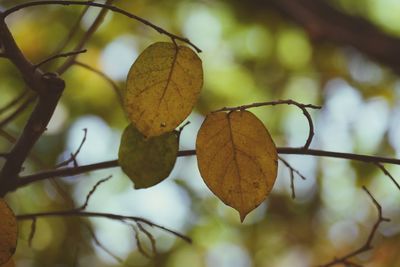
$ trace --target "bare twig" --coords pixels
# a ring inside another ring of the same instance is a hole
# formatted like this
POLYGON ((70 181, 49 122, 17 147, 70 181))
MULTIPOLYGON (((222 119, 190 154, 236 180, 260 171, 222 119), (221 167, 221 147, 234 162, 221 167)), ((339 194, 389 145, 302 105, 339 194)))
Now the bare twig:
POLYGON ((303 147, 304 149, 308 149, 312 141, 312 139, 314 135, 314 127, 312 119, 310 114, 307 109, 321 109, 321 106, 314 105, 310 104, 303 104, 290 99, 288 100, 280 100, 274 101, 260 102, 247 105, 245 105, 234 107, 225 107, 221 109, 215 111, 213 112, 228 111, 245 110, 251 108, 266 106, 272 106, 285 104, 288 105, 294 105, 301 109, 308 122, 309 126, 309 133, 306 141, 304 146, 303 147))
POLYGON ((35 69, 42 66, 43 65, 55 59, 63 57, 68 57, 76 55, 87 52, 87 50, 86 49, 82 49, 80 50, 63 53, 58 54, 51 56, 36 64, 34 66, 35 69))
POLYGON ((295 199, 296 195, 295 193, 294 178, 294 174, 297 174, 302 180, 306 180, 306 177, 302 175, 299 171, 291 166, 291 164, 281 157, 279 155, 278 158, 289 170, 290 176, 291 189, 292 195, 291 194, 292 199, 295 199))
POLYGON ((384 166, 384 165, 378 162, 375 162, 375 165, 380 168, 385 175, 389 177, 399 190, 400 190, 400 186, 399 184, 391 174, 384 166))
POLYGON ((2 128, 14 120, 32 103, 36 98, 36 96, 32 96, 25 100, 17 109, 4 119, 0 122, 0 128, 2 128))
POLYGON ((34 219, 32 219, 31 227, 29 236, 28 241, 29 248, 30 247, 32 247, 33 238, 34 238, 36 231, 36 225, 37 221, 35 217, 34 219))
POLYGON ((88 70, 98 75, 109 83, 112 87, 117 96, 119 101, 121 104, 122 106, 122 96, 119 88, 117 84, 108 76, 103 72, 94 68, 89 65, 85 63, 81 62, 75 60, 74 65, 79 66, 88 70))
POLYGON ((59 54, 60 54, 72 39, 73 37, 78 31, 80 27, 80 22, 81 24, 82 19, 87 12, 89 10, 90 6, 85 6, 82 12, 74 24, 70 29, 69 33, 68 34, 65 38, 59 45, 52 54, 54 55, 59 54))
POLYGON ((111 220, 124 221, 124 222, 128 221, 139 222, 145 224, 149 226, 154 227, 169 233, 189 243, 192 242, 190 238, 184 235, 173 230, 152 222, 146 219, 140 217, 132 216, 128 216, 116 214, 109 213, 93 212, 84 211, 73 209, 74 210, 58 211, 52 211, 48 212, 36 213, 17 215, 16 217, 18 221, 29 220, 42 218, 57 217, 79 217, 106 218, 111 220))
POLYGON ((4 106, 0 108, 0 114, 8 110, 17 104, 28 94, 28 90, 23 90, 18 96, 9 102, 9 103, 4 106))
MULTIPOLYGON (((103 7, 93 22, 88 29, 81 38, 79 42, 75 45, 74 51, 82 49, 85 45, 95 33, 102 23, 108 11, 108 9, 104 8, 103 7)), ((73 64, 76 59, 76 55, 69 57, 57 70, 58 73, 62 74, 66 72, 73 64)), ((104 5, 111 5, 114 1, 115 0, 107 0, 104 5)), ((88 2, 92 2, 94 1, 90 1, 88 2)))
POLYGON ((74 162, 74 167, 77 167, 78 165, 76 159, 76 158, 80 152, 82 147, 86 140, 87 136, 87 129, 85 128, 81 130, 85 131, 81 142, 77 150, 73 153, 71 153, 70 158, 58 164, 57 164, 56 168, 61 168, 59 167, 67 166, 69 163, 74 162))
POLYGON ((172 41, 178 40, 186 43, 194 48, 197 52, 201 52, 201 50, 187 39, 171 33, 156 25, 147 20, 126 11, 115 6, 97 3, 90 1, 37 1, 33 2, 29 2, 17 5, 3 12, 3 16, 4 18, 13 13, 17 11, 28 7, 44 5, 62 5, 66 6, 73 5, 80 5, 97 7, 104 8, 123 15, 130 18, 138 21, 145 25, 150 27, 160 33, 170 37, 172 41))
POLYGON ((133 225, 131 225, 131 227, 133 230, 135 234, 135 238, 138 251, 145 257, 150 259, 151 257, 144 248, 141 241, 140 237, 140 233, 138 229, 133 225))
POLYGON ((153 254, 157 254, 156 242, 152 234, 146 229, 138 222, 136 222, 137 225, 140 231, 144 233, 149 240, 151 244, 153 254))
MULTIPOLYGON (((107 161, 86 165, 76 167, 64 168, 53 170, 39 172, 31 175, 22 176, 17 185, 13 189, 25 186, 31 183, 55 177, 63 177, 76 175, 95 170, 117 167, 119 167, 118 160, 110 160, 112 161, 107 161)), ((376 162, 400 165, 400 159, 365 155, 320 150, 299 148, 281 147, 277 149, 278 153, 283 154, 291 154, 306 155, 324 157, 330 157, 344 159, 354 160, 368 163, 372 163, 376 162)), ((178 152, 178 157, 188 156, 192 156, 196 154, 196 150, 183 150, 178 152)))
POLYGON ((112 175, 109 176, 97 182, 89 192, 86 197, 86 199, 83 205, 76 210, 85 210, 89 203, 90 199, 95 192, 96 190, 101 184, 106 182, 112 178, 112 175))
POLYGON ((92 228, 87 224, 85 224, 86 227, 90 235, 96 246, 103 250, 105 252, 113 258, 118 262, 121 264, 123 263, 123 259, 122 259, 116 255, 112 252, 106 247, 101 243, 95 234, 92 228))
POLYGON ((382 222, 388 222, 391 220, 390 219, 383 217, 382 210, 382 208, 378 202, 369 191, 365 186, 362 186, 363 190, 367 193, 370 198, 375 206, 378 212, 378 217, 370 232, 368 237, 365 243, 358 249, 346 255, 339 258, 335 258, 330 262, 323 265, 320 265, 320 267, 326 267, 333 266, 339 264, 352 264, 353 266, 357 266, 359 265, 355 265, 349 261, 349 259, 364 252, 371 250, 373 248, 372 243, 374 237, 379 226, 382 222))
POLYGON ((3 129, 0 129, 0 136, 7 140, 7 141, 11 143, 15 143, 16 142, 16 138, 14 136, 3 129))

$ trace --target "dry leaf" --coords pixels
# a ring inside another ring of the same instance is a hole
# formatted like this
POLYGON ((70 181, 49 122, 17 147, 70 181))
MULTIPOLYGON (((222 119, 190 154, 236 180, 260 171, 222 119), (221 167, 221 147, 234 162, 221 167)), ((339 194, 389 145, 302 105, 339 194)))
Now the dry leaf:
POLYGON ((143 51, 131 68, 128 75, 124 100, 125 109, 131 121, 141 133, 147 136, 157 136, 175 129, 191 112, 198 98, 203 82, 203 73, 201 60, 194 51, 187 47, 183 46, 176 46, 172 43, 159 42, 152 45, 143 51))
POLYGON ((4 199, 0 198, 0 265, 7 263, 15 252, 17 243, 17 233, 18 235, 17 222, 15 216, 11 209, 8 206, 4 199))
POLYGON ((263 123, 255 116, 251 113, 247 111, 235 111, 229 113, 219 112, 208 115, 201 127, 198 134, 196 144, 196 150, 199 169, 202 177, 210 190, 226 204, 238 210, 242 221, 248 213, 262 203, 272 188, 277 175, 277 153, 275 145, 263 123))

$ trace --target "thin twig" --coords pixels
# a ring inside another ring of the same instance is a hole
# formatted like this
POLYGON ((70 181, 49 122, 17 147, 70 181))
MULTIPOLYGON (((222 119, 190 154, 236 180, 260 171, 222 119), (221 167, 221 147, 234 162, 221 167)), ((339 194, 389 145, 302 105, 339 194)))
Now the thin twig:
POLYGON ((385 175, 389 177, 399 190, 400 190, 400 186, 399 184, 391 174, 384 166, 384 165, 378 162, 375 162, 375 165, 379 167, 385 175))
POLYGON ((35 218, 33 219, 32 220, 31 227, 29 236, 28 240, 28 244, 31 249, 32 246, 33 238, 34 238, 36 231, 36 227, 37 219, 35 218))
POLYGON ((3 16, 4 18, 13 13, 19 10, 29 7, 44 5, 62 5, 66 6, 73 5, 80 5, 97 7, 104 8, 123 15, 130 18, 138 21, 145 25, 150 27, 160 33, 170 37, 172 41, 178 40, 186 43, 191 46, 200 54, 201 50, 187 39, 171 33, 156 25, 147 20, 126 11, 115 6, 98 3, 93 2, 89 1, 36 1, 34 2, 29 2, 17 5, 3 12, 3 16))
POLYGON ((111 220, 140 222, 149 226, 154 227, 169 233, 189 243, 193 242, 189 237, 170 229, 155 223, 143 218, 134 216, 126 216, 118 214, 107 213, 97 212, 92 212, 84 211, 73 209, 74 210, 58 211, 54 211, 38 213, 25 214, 17 215, 16 217, 18 221, 37 219, 41 218, 58 217, 84 217, 89 218, 87 217, 98 218, 106 218, 111 220))
POLYGON ((53 55, 60 54, 72 39, 73 37, 78 31, 80 27, 81 22, 83 18, 87 12, 89 10, 90 6, 85 6, 83 10, 77 19, 75 23, 70 29, 70 30, 68 34, 65 38, 59 45, 52 54, 53 55))
POLYGON ((294 178, 294 174, 297 174, 302 180, 306 180, 306 177, 303 175, 296 169, 291 166, 291 164, 281 157, 279 155, 278 158, 289 170, 290 176, 291 189, 292 195, 291 194, 292 199, 295 199, 296 195, 295 193, 294 178))
POLYGON ((4 106, 0 108, 0 114, 1 114, 14 106, 18 103, 27 95, 29 91, 25 89, 15 98, 9 102, 9 103, 4 106))
POLYGON ((34 66, 35 69, 42 66, 43 65, 55 59, 63 57, 69 57, 75 55, 81 54, 82 53, 86 53, 87 51, 87 49, 82 49, 80 50, 63 53, 58 54, 51 56, 36 64, 34 66))
POLYGON ((153 254, 157 254, 156 242, 152 234, 146 229, 138 222, 136 222, 137 225, 140 231, 144 233, 149 240, 151 244, 153 254))
POLYGON ((107 177, 98 181, 89 192, 86 197, 86 199, 83 205, 76 210, 85 210, 87 207, 89 203, 90 199, 95 192, 96 190, 101 184, 106 182, 112 178, 112 175, 111 175, 107 177))
POLYGON ((151 256, 147 253, 142 244, 140 237, 140 233, 138 229, 132 224, 131 227, 133 230, 135 234, 136 245, 138 250, 141 254, 147 258, 151 259, 151 256))
POLYGON ((36 96, 32 96, 27 99, 13 112, 7 117, 0 122, 0 128, 2 128, 14 120, 32 103, 36 98, 36 96))
POLYGON ((77 167, 78 165, 76 159, 76 158, 80 152, 86 140, 87 136, 87 129, 85 128, 81 130, 85 131, 84 132, 84 134, 80 144, 77 150, 73 153, 71 153, 70 158, 58 164, 57 164, 56 168, 61 168, 59 167, 67 166, 69 163, 74 162, 74 167, 77 167))
MULTIPOLYGON (((14 189, 25 186, 31 183, 55 177, 63 177, 76 175, 87 172, 102 169, 117 167, 119 167, 118 160, 111 160, 92 164, 75 167, 57 169, 55 170, 44 171, 33 174, 20 177, 18 183, 14 189)), ((294 154, 336 158, 354 160, 369 163, 379 162, 380 163, 386 163, 400 165, 400 159, 365 155, 320 150, 299 148, 282 147, 278 147, 276 151, 280 154, 294 154)), ((178 152, 178 157, 188 156, 192 156, 196 154, 196 150, 183 150, 178 152)))
POLYGON ((74 65, 79 66, 88 70, 98 75, 109 83, 112 87, 114 91, 117 96, 119 101, 121 104, 122 106, 122 96, 119 88, 117 84, 108 76, 103 72, 94 68, 87 64, 79 61, 74 60, 74 65))
POLYGON ((280 100, 263 102, 259 102, 251 104, 233 107, 226 107, 219 109, 213 112, 220 112, 227 111, 232 112, 230 111, 245 110, 251 108, 266 106, 270 106, 281 105, 285 104, 288 105, 294 105, 301 109, 308 122, 309 128, 309 133, 306 141, 303 147, 304 149, 308 149, 312 141, 314 134, 314 127, 312 119, 310 114, 307 109, 321 109, 321 106, 319 106, 311 104, 304 104, 290 99, 288 100, 280 100))
POLYGON ((361 187, 368 195, 372 201, 376 208, 378 212, 378 217, 370 232, 368 237, 365 243, 358 249, 346 255, 339 258, 335 258, 330 262, 323 265, 320 265, 320 267, 326 267, 333 266, 339 264, 347 264, 349 263, 349 259, 364 252, 371 250, 373 248, 372 243, 374 237, 379 226, 382 222, 388 222, 391 220, 390 219, 383 217, 382 211, 382 207, 365 186, 361 187))
POLYGON ((5 129, 0 129, 0 136, 7 140, 7 141, 11 143, 15 143, 17 139, 12 135, 4 130, 5 129))
MULTIPOLYGON (((78 50, 82 49, 85 45, 91 38, 99 28, 108 12, 107 8, 102 8, 98 15, 97 15, 95 19, 88 29, 81 38, 79 42, 75 46, 74 50, 78 50)), ((66 72, 73 64, 76 59, 76 55, 69 57, 57 70, 57 71, 60 75, 66 72)), ((108 5, 109 5, 113 4, 114 0, 108 0, 103 4, 108 5)), ((88 2, 92 2, 94 1, 90 1, 88 2)))
POLYGON ((116 255, 112 252, 106 247, 101 243, 95 234, 93 230, 88 224, 84 224, 86 227, 90 235, 96 246, 103 250, 105 252, 113 258, 118 262, 121 264, 123 263, 123 259, 122 259, 116 255))

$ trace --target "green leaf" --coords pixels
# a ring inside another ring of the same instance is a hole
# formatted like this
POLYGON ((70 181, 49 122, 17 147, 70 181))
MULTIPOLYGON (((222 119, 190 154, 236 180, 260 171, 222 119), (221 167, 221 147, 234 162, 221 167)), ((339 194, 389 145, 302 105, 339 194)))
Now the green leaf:
POLYGON ((167 178, 174 167, 178 152, 178 136, 176 132, 169 132, 157 137, 147 138, 142 134, 131 124, 124 130, 121 140, 119 151, 119 163, 122 169, 134 184, 135 189, 147 188, 155 185, 167 178))

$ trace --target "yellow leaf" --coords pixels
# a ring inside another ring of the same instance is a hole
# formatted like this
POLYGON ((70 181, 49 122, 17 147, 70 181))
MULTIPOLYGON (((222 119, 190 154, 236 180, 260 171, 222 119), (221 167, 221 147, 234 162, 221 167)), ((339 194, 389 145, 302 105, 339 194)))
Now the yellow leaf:
POLYGON ((194 51, 187 47, 183 46, 178 47, 171 43, 160 42, 152 45, 143 51, 131 68, 128 74, 124 102, 125 109, 131 121, 142 134, 148 137, 153 136, 158 136, 164 133, 169 132, 176 128, 191 112, 197 100, 203 84, 203 73, 201 60, 194 51))
POLYGON ((17 240, 18 229, 17 228, 17 222, 14 214, 3 199, 0 198, 0 265, 7 263, 16 250, 17 240))
POLYGON ((239 211, 242 222, 246 215, 264 201, 271 190, 275 181, 277 174, 277 153, 275 145, 263 123, 255 116, 251 113, 247 111, 235 111, 229 113, 221 112, 213 113, 207 116, 198 133, 196 144, 196 151, 199 169, 202 177, 210 190, 226 204, 234 208, 239 211))

